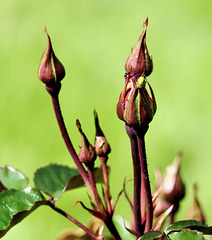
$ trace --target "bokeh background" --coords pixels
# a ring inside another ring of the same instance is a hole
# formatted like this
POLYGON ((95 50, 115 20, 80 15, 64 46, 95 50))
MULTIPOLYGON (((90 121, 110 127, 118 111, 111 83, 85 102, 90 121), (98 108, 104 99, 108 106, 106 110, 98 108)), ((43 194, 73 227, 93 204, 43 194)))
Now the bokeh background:
MULTIPOLYGON (((182 201, 178 219, 183 219, 193 198, 192 186, 195 181, 199 186, 199 198, 209 224, 212 224, 211 191, 212 125, 212 94, 211 72, 212 66, 212 2, 208 0, 150 0, 146 1, 140 0, 70 0, 52 1, 0 0, 0 7, 0 160, 1 166, 10 165, 21 170, 30 180, 30 185, 33 185, 33 175, 37 168, 53 163, 74 166, 61 138, 52 109, 50 97, 45 91, 44 86, 37 78, 37 68, 42 53, 46 45, 46 38, 42 27, 47 26, 56 54, 66 68, 66 77, 63 81, 60 96, 62 109, 74 146, 78 149, 80 137, 75 125, 75 119, 79 118, 83 127, 91 142, 94 140, 93 108, 98 111, 101 125, 112 147, 109 163, 111 167, 110 177, 112 193, 115 199, 122 186, 124 177, 132 179, 132 166, 129 142, 124 129, 124 124, 116 117, 116 105, 120 93, 124 85, 124 65, 132 46, 134 46, 142 30, 142 22, 148 16, 147 44, 149 51, 153 57, 154 71, 148 79, 155 91, 158 109, 146 137, 148 162, 152 188, 154 184, 154 167, 160 167, 163 172, 166 165, 171 163, 178 150, 183 150, 181 170, 183 179, 186 184, 186 198, 182 201)), ((21 223, 13 228, 4 238, 5 240, 26 239, 36 240, 40 239, 51 240, 56 238, 61 231, 75 226, 47 207, 42 206, 21 223)), ((90 218, 79 206, 74 207, 74 203, 78 200, 88 201, 86 191, 81 189, 66 193, 58 202, 59 206, 84 223, 90 218)), ((130 210, 126 201, 122 196, 116 214, 130 220, 130 210)), ((129 183, 129 193, 132 186, 129 183)))

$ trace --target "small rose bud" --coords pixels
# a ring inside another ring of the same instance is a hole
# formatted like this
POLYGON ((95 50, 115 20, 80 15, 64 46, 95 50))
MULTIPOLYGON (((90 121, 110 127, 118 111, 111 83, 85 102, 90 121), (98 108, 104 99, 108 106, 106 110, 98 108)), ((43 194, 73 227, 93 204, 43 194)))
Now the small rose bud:
POLYGON ((200 204, 197 196, 198 188, 196 184, 194 184, 194 199, 191 206, 190 207, 187 213, 186 218, 188 220, 195 220, 200 222, 205 223, 205 219, 204 214, 202 208, 200 204))
POLYGON ((107 158, 108 154, 112 151, 111 150, 109 143, 108 144, 106 137, 105 139, 104 133, 103 133, 101 128, 100 127, 97 113, 98 112, 94 111, 94 115, 96 131, 95 145, 95 149, 96 153, 99 157, 103 157, 107 158))
POLYGON ((47 85, 51 85, 58 82, 58 83, 64 78, 65 74, 65 70, 63 66, 54 53, 49 35, 48 35, 46 27, 45 26, 44 30, 46 34, 47 38, 47 46, 42 55, 39 65, 38 72, 38 76, 41 81, 47 85))
POLYGON ((153 91, 150 85, 144 77, 137 74, 127 74, 125 75, 126 81, 124 89, 121 94, 117 105, 117 114, 120 119, 126 122, 127 125, 132 126, 136 125, 139 126, 143 125, 147 125, 151 122, 156 111, 156 103, 153 91), (146 84, 148 86, 150 94, 148 92, 146 88, 146 84))
POLYGON ((93 168, 95 159, 96 159, 96 155, 94 147, 90 144, 87 138, 81 128, 81 125, 78 119, 76 120, 76 124, 78 128, 78 129, 82 136, 81 145, 81 147, 78 156, 79 156, 79 160, 87 166, 87 167, 92 168, 93 168))
POLYGON ((180 174, 180 162, 182 153, 180 151, 175 158, 173 164, 167 167, 166 169, 163 177, 162 194, 167 201, 171 203, 176 203, 178 202, 184 197, 185 193, 185 186, 182 181, 180 174))
POLYGON ((148 50, 146 44, 146 30, 148 23, 148 17, 144 23, 143 21, 143 31, 136 44, 134 48, 134 49, 131 50, 131 53, 127 60, 126 64, 125 65, 125 69, 127 73, 131 72, 132 73, 137 73, 141 75, 148 76, 151 74, 153 67, 152 61, 149 55, 148 50))

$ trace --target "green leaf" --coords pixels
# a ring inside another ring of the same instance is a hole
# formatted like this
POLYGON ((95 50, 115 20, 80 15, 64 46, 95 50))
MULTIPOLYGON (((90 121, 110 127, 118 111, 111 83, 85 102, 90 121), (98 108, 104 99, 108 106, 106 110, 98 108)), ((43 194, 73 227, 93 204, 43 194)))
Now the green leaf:
POLYGON ((26 178, 19 170, 12 168, 14 167, 6 166, 5 168, 1 168, 0 171, 0 181, 6 189, 15 189, 17 190, 24 189, 28 183, 28 178, 26 178))
POLYGON ((141 240, 155 240, 153 239, 158 238, 162 236, 162 233, 159 231, 150 231, 152 232, 148 232, 145 234, 140 238, 138 239, 141 240))
POLYGON ((207 227, 203 226, 191 226, 188 228, 192 230, 196 230, 200 232, 201 232, 206 235, 212 235, 212 226, 205 226, 207 227))
POLYGON ((63 166, 55 164, 51 164, 51 165, 41 168, 37 170, 34 176, 34 179, 35 187, 40 190, 46 193, 56 200, 58 200, 66 189, 66 186, 70 179, 74 176, 78 175, 79 173, 76 169, 72 169, 66 166, 63 166))
POLYGON ((183 229, 182 231, 178 232, 173 232, 169 234, 169 238, 172 240, 204 240, 203 234, 201 232, 195 231, 188 229, 183 229))
POLYGON ((42 204, 43 204, 45 199, 39 191, 31 188, 24 188, 26 189, 18 190, 6 190, 0 193, 0 238, 2 238, 7 232, 10 229, 15 225, 21 221, 33 211, 42 204))
POLYGON ((192 229, 195 229, 195 226, 199 227, 199 226, 203 227, 207 227, 208 226, 204 224, 196 221, 194 220, 185 220, 187 221, 182 221, 176 222, 170 226, 166 228, 164 232, 165 232, 165 233, 167 236, 170 232, 175 231, 179 231, 185 228, 189 228, 192 227, 192 229))
MULTIPOLYGON (((66 166, 63 166, 55 164, 51 164, 51 165, 38 169, 35 174, 34 179, 35 187, 40 190, 46 193, 56 200, 57 200, 61 197, 64 192, 73 189, 77 188, 82 187, 85 185, 83 180, 77 169, 70 168, 66 166)), ((94 170, 94 175, 97 183, 102 181, 103 178, 101 168, 95 169, 94 170)))

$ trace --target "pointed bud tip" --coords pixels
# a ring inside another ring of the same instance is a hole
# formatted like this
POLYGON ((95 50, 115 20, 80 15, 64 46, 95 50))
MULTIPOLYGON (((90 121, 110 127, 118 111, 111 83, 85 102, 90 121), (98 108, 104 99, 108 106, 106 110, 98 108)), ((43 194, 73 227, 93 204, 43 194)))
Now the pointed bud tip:
POLYGON ((48 34, 47 29, 46 25, 45 27, 44 25, 44 31, 47 35, 48 34))
POLYGON ((144 28, 147 27, 148 23, 148 16, 144 22, 143 20, 143 26, 144 28))
POLYGON ((202 208, 197 195, 198 189, 198 187, 196 183, 195 183, 193 187, 194 195, 193 201, 186 215, 186 219, 189 220, 194 220, 198 221, 202 223, 205 223, 205 216, 202 208))
POLYGON ((104 134, 99 124, 99 120, 98 115, 96 110, 94 110, 94 119, 96 131, 96 136, 104 136, 104 134))
POLYGON ((138 73, 142 75, 149 76, 151 73, 153 68, 152 61, 149 55, 146 44, 146 31, 148 23, 148 18, 146 18, 146 19, 143 23, 143 29, 142 33, 139 38, 135 46, 131 51, 130 55, 127 60, 125 65, 125 69, 127 72, 131 72, 138 73))
POLYGON ((76 120, 76 125, 79 131, 82 136, 81 143, 81 145, 78 156, 80 161, 81 162, 85 164, 86 164, 87 167, 93 167, 95 159, 96 159, 96 155, 94 147, 90 144, 86 136, 81 127, 80 121, 77 118, 76 120))
POLYGON ((76 125, 79 131, 81 129, 81 125, 79 119, 76 119, 76 125))
POLYGON ((48 34, 46 26, 44 28, 44 33, 46 34, 47 38, 47 45, 43 53, 39 64, 38 71, 38 76, 41 81, 46 84, 50 85, 54 85, 54 83, 59 83, 65 76, 65 70, 63 66, 57 57, 56 57, 52 47, 50 36, 48 34))

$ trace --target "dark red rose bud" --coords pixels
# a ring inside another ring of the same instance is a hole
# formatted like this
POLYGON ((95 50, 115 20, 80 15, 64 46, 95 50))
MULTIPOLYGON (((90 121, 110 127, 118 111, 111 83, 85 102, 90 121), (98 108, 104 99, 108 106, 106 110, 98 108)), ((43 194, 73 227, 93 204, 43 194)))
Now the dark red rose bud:
POLYGON ((54 84, 55 82, 59 82, 64 78, 65 74, 65 70, 63 66, 54 53, 49 35, 48 35, 46 27, 45 26, 44 30, 46 34, 47 38, 47 46, 42 55, 39 65, 38 72, 38 76, 40 80, 44 83, 48 85, 54 84))
POLYGON ((79 156, 79 160, 83 163, 88 167, 93 167, 95 159, 96 159, 96 155, 94 147, 90 144, 87 138, 82 130, 81 125, 78 119, 76 120, 76 124, 78 128, 78 129, 82 136, 81 145, 81 147, 78 156, 79 156))
POLYGON ((131 72, 132 73, 138 73, 141 75, 147 76, 151 74, 153 67, 152 61, 149 55, 149 53, 146 44, 146 30, 148 23, 148 17, 144 23, 143 21, 143 31, 136 44, 134 48, 134 49, 131 50, 131 53, 127 60, 125 65, 125 69, 127 73, 131 72))
POLYGON ((120 119, 126 122, 127 125, 132 126, 136 125, 139 126, 143 125, 147 125, 151 122, 156 111, 156 103, 153 91, 150 85, 145 78, 139 75, 134 75, 131 77, 126 77, 126 81, 124 89, 121 94, 117 105, 117 114, 120 119), (146 84, 148 86, 150 94, 148 92, 146 88, 146 84))
POLYGON ((96 111, 94 111, 94 115, 96 131, 95 145, 95 149, 96 153, 99 157, 107 157, 107 156, 111 151, 110 145, 109 144, 101 128, 100 128, 98 116, 96 111))

